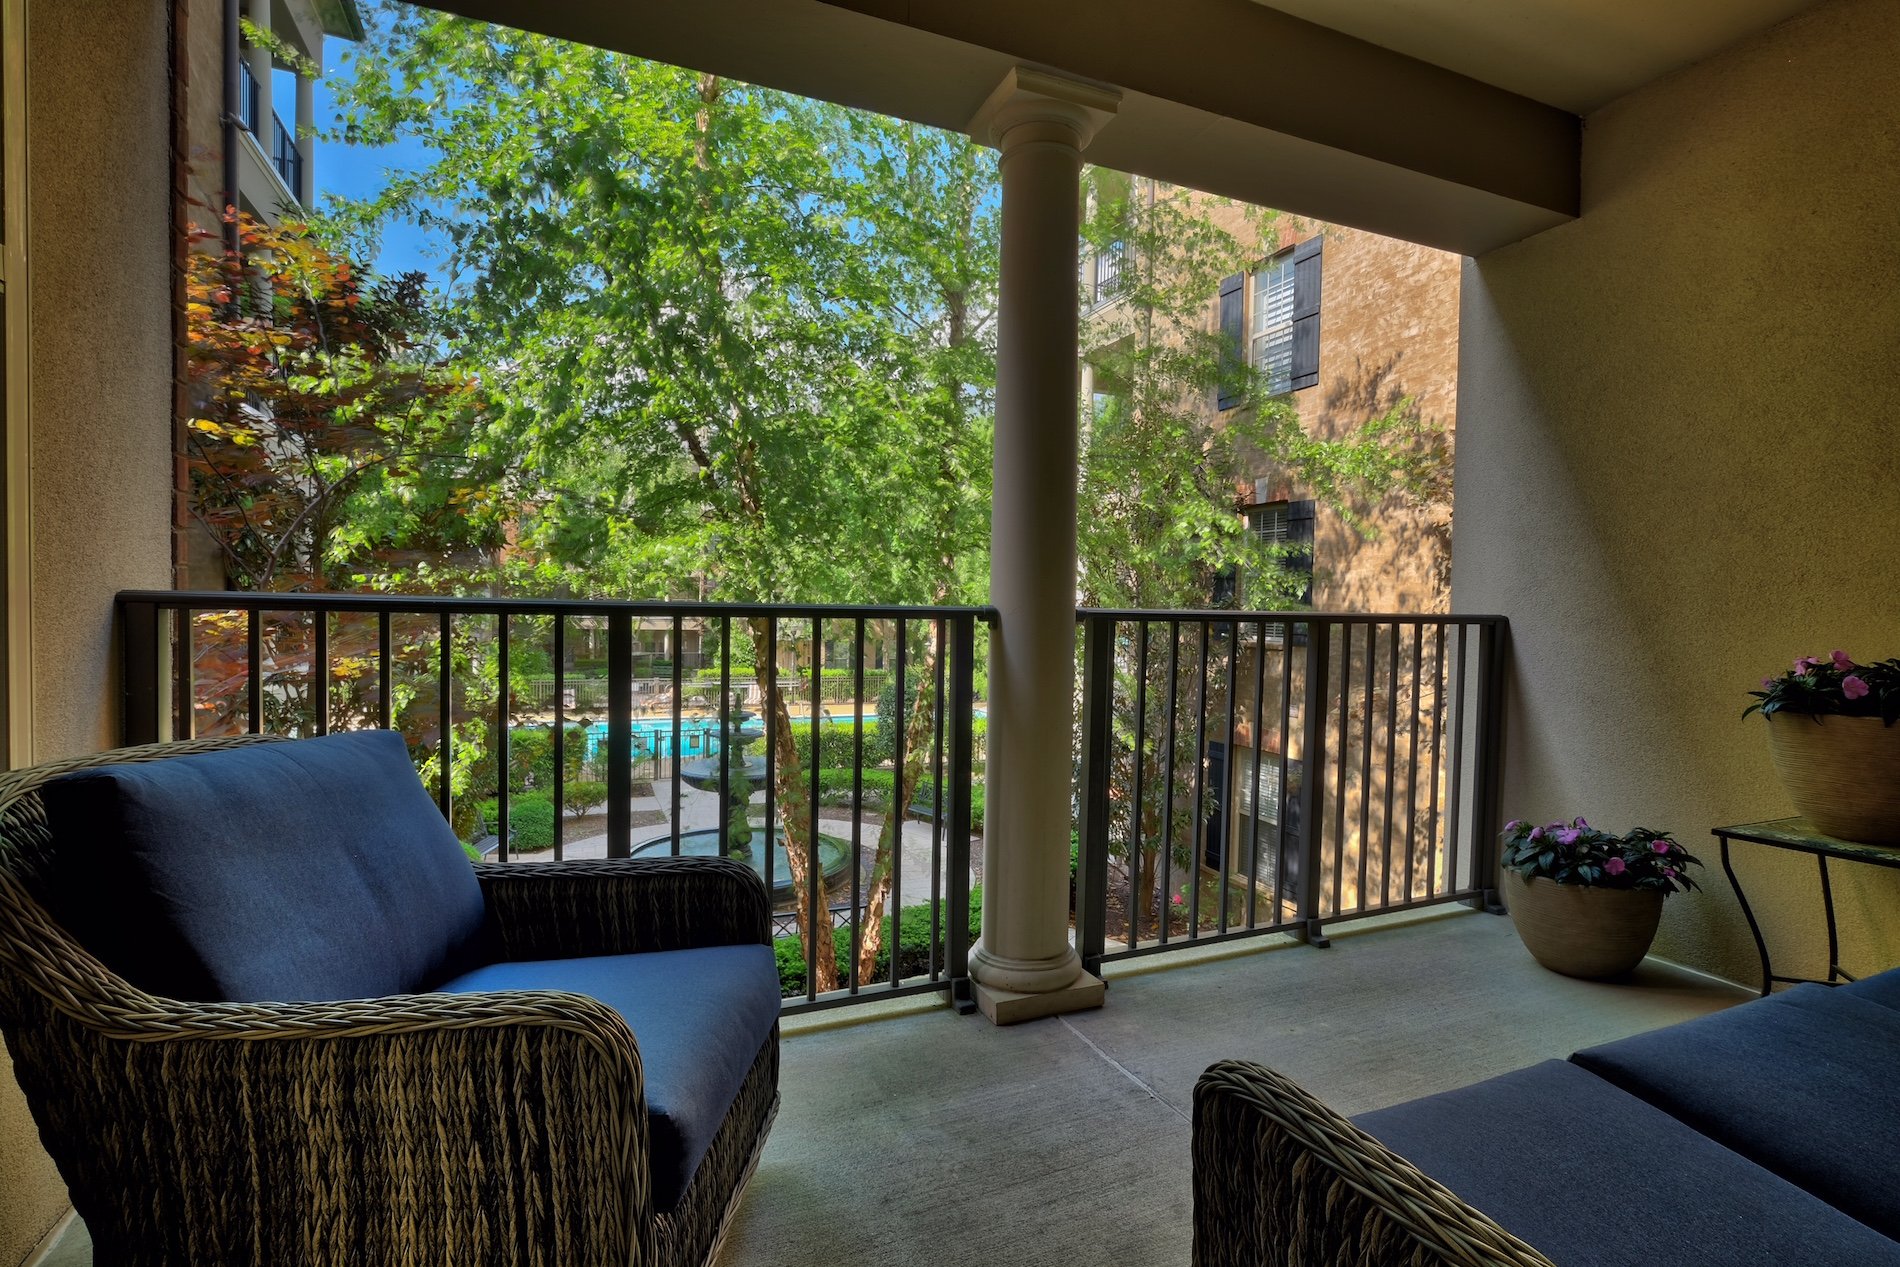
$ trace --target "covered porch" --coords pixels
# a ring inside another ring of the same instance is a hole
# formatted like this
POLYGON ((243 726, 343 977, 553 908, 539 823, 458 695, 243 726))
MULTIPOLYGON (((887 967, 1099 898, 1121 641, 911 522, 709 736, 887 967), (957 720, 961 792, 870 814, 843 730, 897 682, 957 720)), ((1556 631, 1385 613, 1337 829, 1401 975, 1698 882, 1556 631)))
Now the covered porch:
MULTIPOLYGON (((1692 841, 1713 825, 1785 814, 1760 737, 1736 722, 1746 688, 1797 653, 1892 654, 1900 617, 1887 580, 1900 569, 1894 417, 1900 259, 1887 210, 1900 183, 1900 103, 1891 74, 1900 28, 1882 0, 1750 6, 1747 20, 1599 49, 1601 75, 1500 84, 1497 66, 1394 31, 1341 34, 1259 6, 1208 2, 1188 17, 1137 4, 1046 23, 988 8, 797 3, 561 8, 559 33, 961 128, 1020 65, 1091 90, 1061 94, 1045 193, 1015 207, 1030 287, 1006 332, 1004 365, 1022 367, 999 418, 998 469, 1001 647, 992 753, 1024 754, 993 787, 983 938, 998 991, 1093 1002, 1082 968, 1108 978, 1107 1006, 1003 1030, 955 1016, 929 995, 916 1014, 859 1024, 817 1011, 787 1032, 783 1111, 723 1263, 1186 1261, 1188 1090, 1210 1059, 1243 1056, 1277 1066, 1347 1113, 1396 1102, 1736 1002, 1755 962, 1746 924, 1723 886, 1670 906, 1654 960, 1632 986, 1585 986, 1543 973, 1520 952, 1505 921, 1458 909, 1262 954, 1277 932, 1163 972, 1148 958, 1099 965, 1072 948, 1060 884, 1067 843, 1074 609, 1043 489, 1062 480, 1075 337, 1058 313, 1073 284, 1073 229, 1054 190, 1088 145, 1091 158, 1464 251, 1454 610, 1506 617, 1509 655, 1497 662, 1496 727, 1471 767, 1496 762, 1488 813, 1664 824, 1692 841), (1275 76, 1274 48, 1298 54, 1301 74, 1275 76), (1245 49, 1232 76, 1205 73, 1233 48, 1245 49)), ((162 589, 172 580, 173 339, 167 7, 128 0, 11 4, 9 31, 36 40, 24 153, 9 144, 7 195, 30 238, 9 240, 8 320, 33 374, 7 377, 7 729, 13 766, 119 743, 132 697, 115 594, 162 589), (124 257, 102 276, 101 241, 124 257)), ((0 1262, 22 1262, 66 1213, 63 1191, 10 1084, 0 1096, 0 1262)), ((1808 870, 1750 858, 1758 915, 1796 969, 1823 953, 1808 870)), ((1900 958, 1891 882, 1838 885, 1846 954, 1867 972, 1900 958)), ((467 0, 466 13, 526 25, 537 16, 509 0, 467 0)), ((1562 29, 1530 37, 1554 65, 1562 29)))

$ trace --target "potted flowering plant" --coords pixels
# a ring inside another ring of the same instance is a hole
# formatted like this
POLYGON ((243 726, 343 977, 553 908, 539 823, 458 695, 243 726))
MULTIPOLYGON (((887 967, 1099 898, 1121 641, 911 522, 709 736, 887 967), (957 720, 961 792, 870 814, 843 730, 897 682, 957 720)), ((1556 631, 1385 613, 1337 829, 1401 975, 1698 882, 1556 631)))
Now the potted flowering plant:
POLYGON ((1659 923, 1664 899, 1671 893, 1697 888, 1686 868, 1701 863, 1666 832, 1638 827, 1621 836, 1595 828, 1580 818, 1538 826, 1514 819, 1503 832, 1506 904, 1522 941, 1541 965, 1566 975, 1594 979, 1618 976, 1631 971, 1647 952, 1659 923))
POLYGON ((1844 840, 1883 845, 1900 844, 1900 714, 1900 659, 1861 664, 1837 649, 1827 658, 1802 656, 1779 677, 1765 677, 1743 715, 1759 713, 1768 721, 1769 749, 1777 772, 1797 811, 1822 833, 1844 840))

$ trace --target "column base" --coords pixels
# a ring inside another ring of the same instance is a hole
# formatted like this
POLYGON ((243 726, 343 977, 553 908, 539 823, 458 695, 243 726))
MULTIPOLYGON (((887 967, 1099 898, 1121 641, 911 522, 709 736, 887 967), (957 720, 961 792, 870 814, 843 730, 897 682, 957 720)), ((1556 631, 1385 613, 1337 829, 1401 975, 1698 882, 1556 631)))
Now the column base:
POLYGON ((996 1025, 1009 1025, 1064 1013, 1098 1008, 1104 1005, 1105 984, 1101 979, 1085 972, 1068 985, 1055 990, 1032 993, 1017 992, 988 986, 980 982, 972 982, 972 992, 979 1010, 996 1025))

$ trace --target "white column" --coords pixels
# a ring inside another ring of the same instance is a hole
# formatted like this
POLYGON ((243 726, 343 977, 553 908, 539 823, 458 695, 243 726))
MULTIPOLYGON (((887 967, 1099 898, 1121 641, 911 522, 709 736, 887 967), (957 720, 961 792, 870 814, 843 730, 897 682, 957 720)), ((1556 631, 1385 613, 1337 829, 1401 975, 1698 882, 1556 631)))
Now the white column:
POLYGON ((295 124, 295 142, 300 158, 300 173, 299 188, 293 191, 306 208, 314 205, 314 78, 300 73, 297 78, 295 124))
POLYGON ((972 123, 972 134, 1001 148, 1002 212, 990 599, 1001 617, 991 645, 983 925, 970 959, 978 1005, 994 1022, 1004 1023, 1100 1005, 1104 986, 1084 971, 1067 935, 1075 623, 1078 346, 1077 263, 1081 150, 1117 108, 1118 92, 1018 67, 996 89, 972 123))
MULTIPOLYGON (((273 114, 272 55, 268 48, 253 44, 245 49, 244 53, 257 87, 257 109, 254 121, 254 135, 267 157, 272 154, 272 120, 273 114)), ((253 26, 264 32, 272 31, 271 0, 247 0, 245 15, 253 26)))

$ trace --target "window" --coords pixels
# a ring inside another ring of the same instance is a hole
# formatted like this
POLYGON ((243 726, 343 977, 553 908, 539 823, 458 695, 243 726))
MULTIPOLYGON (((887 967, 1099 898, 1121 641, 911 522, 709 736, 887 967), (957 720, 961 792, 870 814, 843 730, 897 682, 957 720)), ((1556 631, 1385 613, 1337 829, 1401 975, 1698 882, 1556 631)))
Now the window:
MULTIPOLYGON (((1312 595, 1314 521, 1316 504, 1311 501, 1273 503, 1256 507, 1247 512, 1248 527, 1257 539, 1270 546, 1280 547, 1279 561, 1283 567, 1304 577, 1304 587, 1296 599, 1299 606, 1311 605, 1312 595)), ((1269 626, 1269 636, 1284 636, 1284 631, 1275 626, 1269 626)), ((1271 606, 1279 604, 1254 604, 1271 606)))
MULTIPOLYGON (((1243 355, 1263 375, 1267 392, 1277 394, 1315 386, 1319 376, 1319 318, 1324 238, 1314 237, 1274 256, 1252 275, 1252 287, 1246 287, 1246 274, 1237 274, 1222 281, 1218 294, 1218 328, 1230 344, 1226 355, 1243 355), (1251 322, 1242 321, 1250 299, 1251 322)), ((1224 411, 1242 402, 1232 388, 1225 364, 1216 406, 1224 411)))
POLYGON ((1293 320, 1295 308, 1296 270, 1291 250, 1276 257, 1254 275, 1250 360, 1265 375, 1268 393, 1279 394, 1292 389, 1293 350, 1293 320))

